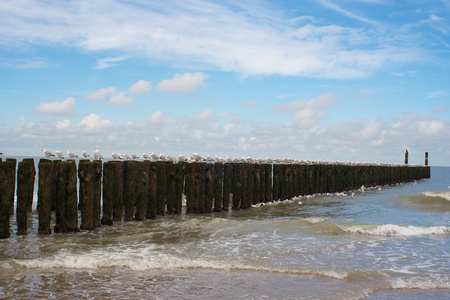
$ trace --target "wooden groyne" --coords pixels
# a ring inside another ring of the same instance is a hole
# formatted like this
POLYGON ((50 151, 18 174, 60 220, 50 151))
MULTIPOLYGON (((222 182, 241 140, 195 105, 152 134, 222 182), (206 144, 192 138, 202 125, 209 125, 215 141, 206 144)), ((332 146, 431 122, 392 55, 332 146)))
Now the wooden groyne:
MULTIPOLYGON (((203 162, 131 161, 116 161, 80 160, 77 165, 75 160, 56 160, 40 159, 38 166, 38 234, 44 234, 92 230, 102 225, 111 225, 115 222, 151 219, 168 214, 181 214, 183 210, 183 198, 186 202, 185 214, 198 214, 234 210, 247 209, 256 204, 289 199, 298 196, 343 192, 365 187, 381 186, 422 179, 430 177, 430 166, 369 164, 317 163, 306 162, 295 163, 203 162), (55 218, 52 223, 52 210, 55 218), (54 224, 53 231, 50 224, 54 224)), ((10 219, 14 212, 14 198, 16 193, 17 199, 16 215, 18 236, 27 233, 27 216, 31 209, 36 171, 33 159, 25 159, 19 163, 16 171, 16 159, 7 159, 0 162, 0 238, 8 238, 11 232, 10 219)))

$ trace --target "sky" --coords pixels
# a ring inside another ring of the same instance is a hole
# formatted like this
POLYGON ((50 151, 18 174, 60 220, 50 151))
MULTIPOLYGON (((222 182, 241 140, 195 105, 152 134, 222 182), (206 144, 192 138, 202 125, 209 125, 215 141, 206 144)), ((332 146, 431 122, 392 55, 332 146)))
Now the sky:
POLYGON ((280 1, 258 0, 238 1, 168 0, 164 1, 140 0, 57 1, 3 0, 0 4, 0 151, 5 155, 42 156, 41 149, 92 153, 97 149, 106 157, 111 157, 111 152, 134 154, 151 153, 188 156, 192 154, 218 156, 386 163, 403 163, 405 150, 409 149, 409 164, 424 164, 424 154, 428 151, 430 166, 450 166, 450 0, 326 0, 280 1))

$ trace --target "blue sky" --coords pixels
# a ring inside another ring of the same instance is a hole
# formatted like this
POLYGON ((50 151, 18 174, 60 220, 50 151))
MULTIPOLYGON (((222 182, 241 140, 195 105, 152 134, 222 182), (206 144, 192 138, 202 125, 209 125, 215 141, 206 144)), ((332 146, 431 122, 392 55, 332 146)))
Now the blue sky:
POLYGON ((245 1, 140 1, 31 1, 1 1, 0 6, 0 152, 11 155, 40 156, 43 146, 52 151, 92 152, 98 148, 106 158, 113 152, 142 154, 151 152, 169 154, 192 154, 245 157, 392 163, 403 163, 405 148, 409 150, 410 164, 424 164, 424 152, 429 151, 431 165, 450 165, 450 0, 420 0, 398 1, 391 0, 245 1))

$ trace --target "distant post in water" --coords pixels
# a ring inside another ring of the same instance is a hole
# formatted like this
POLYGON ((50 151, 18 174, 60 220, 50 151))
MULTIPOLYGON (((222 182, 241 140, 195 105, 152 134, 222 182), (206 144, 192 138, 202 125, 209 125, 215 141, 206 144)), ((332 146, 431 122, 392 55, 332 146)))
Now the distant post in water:
POLYGON ((405 165, 409 164, 408 163, 408 151, 406 148, 405 155, 405 165))
POLYGON ((425 166, 428 166, 428 152, 425 152, 425 166))

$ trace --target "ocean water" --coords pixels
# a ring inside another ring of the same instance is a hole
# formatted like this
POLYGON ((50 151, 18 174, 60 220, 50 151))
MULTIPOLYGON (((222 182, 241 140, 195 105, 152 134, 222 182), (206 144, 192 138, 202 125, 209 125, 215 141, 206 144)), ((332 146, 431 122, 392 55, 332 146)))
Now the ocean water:
POLYGON ((346 193, 301 197, 245 210, 198 215, 171 215, 154 220, 123 222, 80 233, 37 235, 37 212, 29 215, 30 228, 27 236, 16 236, 15 231, 15 216, 11 218, 13 232, 10 238, 0 240, 0 299, 197 299, 450 299, 450 167, 432 167, 430 179, 396 185, 361 189, 346 193))

